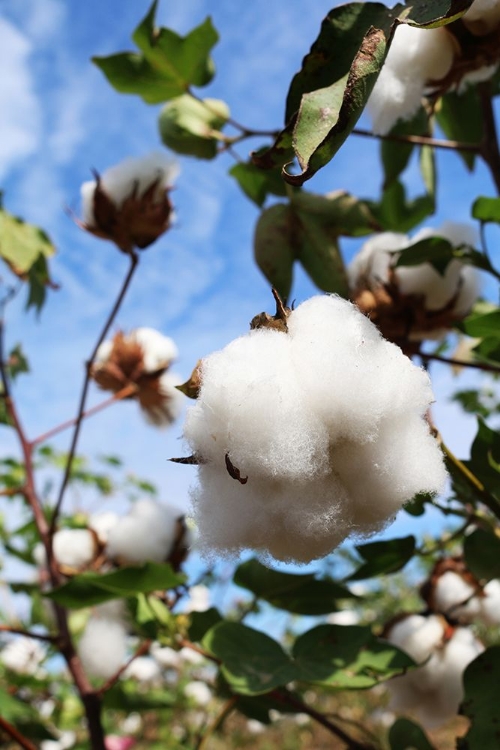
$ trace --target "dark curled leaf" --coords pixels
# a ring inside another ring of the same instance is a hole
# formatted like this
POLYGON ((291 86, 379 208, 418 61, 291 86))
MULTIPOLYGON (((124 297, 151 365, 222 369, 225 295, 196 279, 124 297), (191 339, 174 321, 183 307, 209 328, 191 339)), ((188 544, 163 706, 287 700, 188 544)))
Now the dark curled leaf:
POLYGON ((171 462, 186 465, 199 465, 205 462, 201 458, 193 454, 193 455, 185 457, 180 457, 167 459, 171 462))
POLYGON ((229 453, 225 453, 225 460, 226 468, 230 476, 242 484, 246 484, 248 480, 248 476, 246 477, 242 477, 239 469, 233 465, 229 457, 229 453))

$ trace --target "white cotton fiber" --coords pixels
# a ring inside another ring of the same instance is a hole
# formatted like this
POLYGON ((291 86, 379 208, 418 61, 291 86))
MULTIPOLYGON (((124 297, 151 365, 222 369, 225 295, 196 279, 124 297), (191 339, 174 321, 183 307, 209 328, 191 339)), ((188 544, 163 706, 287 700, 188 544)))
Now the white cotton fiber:
POLYGON ((46 656, 46 650, 41 643, 34 639, 26 637, 20 636, 9 641, 0 651, 0 662, 7 668, 19 674, 33 675, 37 672, 40 665, 46 656))
POLYGON ((141 327, 134 330, 130 333, 130 338, 138 343, 144 351, 144 370, 149 373, 154 372, 162 368, 168 367, 174 359, 178 358, 178 350, 173 340, 153 328, 141 327))
POLYGON ((111 529, 117 524, 120 519, 118 514, 111 511, 107 511, 90 516, 88 522, 88 526, 96 532, 99 540, 102 544, 106 544, 111 529))
POLYGON ((110 531, 106 550, 109 557, 130 563, 143 563, 147 561, 161 562, 167 560, 172 548, 175 538, 179 513, 178 509, 164 505, 149 499, 142 499, 134 503, 127 515, 123 516, 119 521, 110 531))
POLYGON ((402 713, 414 713, 424 725, 431 727, 437 726, 451 719, 457 712, 463 696, 462 677, 464 668, 485 649, 470 630, 464 627, 457 627, 449 634, 445 630, 445 623, 439 616, 409 615, 391 628, 387 637, 389 641, 410 655, 418 662, 422 662, 422 666, 390 681, 387 686, 391 694, 390 709, 402 713))
POLYGON ((123 674, 125 679, 134 679, 141 683, 150 685, 159 682, 161 679, 161 670, 159 664, 153 658, 146 656, 139 656, 134 659, 127 667, 123 674))
POLYGON ((89 619, 78 645, 78 652, 85 670, 89 676, 104 679, 108 679, 116 673, 126 660, 127 652, 127 629, 121 620, 97 614, 93 614, 89 619))
POLYGON ((164 372, 160 377, 158 383, 158 397, 154 403, 148 403, 147 407, 141 405, 142 412, 147 422, 158 427, 165 427, 169 425, 179 417, 184 406, 185 398, 182 392, 176 387, 182 383, 182 379, 178 375, 168 372, 164 372))
POLYGON ((475 0, 467 11, 463 17, 463 21, 472 33, 481 36, 489 33, 500 25, 500 4, 499 0, 475 0))
POLYGON ((439 80, 447 74, 453 64, 454 48, 452 37, 444 28, 430 29, 419 29, 401 23, 397 28, 384 64, 368 102, 368 109, 372 116, 374 133, 382 135, 390 131, 397 121, 410 119, 418 110, 428 82, 439 80))
POLYGON ((212 693, 207 684, 198 680, 188 682, 184 689, 184 695, 199 706, 206 706, 212 699, 212 693))
POLYGON ((451 570, 445 572, 439 576, 435 583, 433 591, 433 608, 438 611, 464 623, 472 622, 480 613, 481 607, 481 599, 475 595, 477 592, 477 588, 467 581, 459 574, 451 570))
POLYGON ((366 240, 347 268, 347 274, 350 288, 353 289, 362 283, 370 288, 382 284, 386 284, 389 280, 390 269, 394 258, 393 252, 406 248, 410 243, 408 236, 402 233, 388 232, 382 232, 366 240))
POLYGON ((495 626, 500 625, 500 580, 490 580, 485 586, 483 590, 484 595, 480 600, 481 614, 481 618, 485 624, 495 626))
POLYGON ((387 524, 402 505, 420 491, 437 492, 446 480, 441 454, 422 417, 433 398, 428 376, 403 355, 399 348, 384 340, 373 324, 352 304, 334 296, 317 296, 301 305, 288 316, 288 332, 265 329, 254 330, 202 361, 202 386, 197 402, 188 412, 184 434, 191 450, 200 459, 198 487, 193 490, 194 514, 200 534, 198 545, 207 556, 214 551, 233 553, 251 547, 278 559, 305 562, 325 555, 351 534, 366 536, 387 524))
POLYGON ((88 565, 93 559, 96 553, 96 540, 94 535, 89 529, 61 529, 54 534, 53 541, 53 550, 54 556, 58 563, 65 566, 73 568, 79 568, 88 565))
MULTIPOLYGON (((103 172, 100 178, 100 186, 117 207, 121 207, 124 201, 135 193, 136 197, 141 197, 157 180, 156 194, 160 196, 168 186, 172 185, 178 174, 178 166, 166 154, 160 152, 149 154, 143 157, 127 159, 103 172)), ((85 223, 91 226, 94 222, 94 215, 93 202, 95 189, 97 185, 96 181, 84 182, 81 188, 82 208, 82 215, 85 223)))

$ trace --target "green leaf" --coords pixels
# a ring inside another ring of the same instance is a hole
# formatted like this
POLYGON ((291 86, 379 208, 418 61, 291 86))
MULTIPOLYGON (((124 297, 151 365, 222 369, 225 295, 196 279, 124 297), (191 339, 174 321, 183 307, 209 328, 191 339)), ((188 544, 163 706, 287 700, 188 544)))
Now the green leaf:
POLYGON ((229 117, 229 110, 225 102, 215 99, 208 99, 198 100, 187 93, 174 99, 165 105, 160 114, 159 121, 159 128, 162 141, 169 148, 178 153, 205 159, 213 159, 217 154, 217 148, 221 129, 226 123, 229 117))
POLYGON ((133 711, 155 711, 169 709, 173 708, 177 702, 177 697, 165 690, 154 690, 148 689, 147 693, 139 693, 135 686, 128 686, 122 683, 118 683, 104 693, 103 698, 103 704, 108 709, 130 712, 133 711))
POLYGON ((426 194, 407 201, 405 188, 399 180, 394 180, 383 192, 381 201, 378 203, 367 201, 369 207, 378 222, 385 231, 408 232, 430 215, 435 212, 435 202, 431 195, 426 194))
POLYGON ((320 195, 302 190, 295 190, 291 197, 291 204, 297 211, 309 214, 319 223, 323 225, 337 235, 342 236, 364 236, 380 229, 379 225, 371 212, 367 202, 360 199, 343 190, 334 191, 324 195, 320 195))
POLYGON ((500 309, 496 309, 490 312, 477 314, 473 313, 466 318, 462 323, 462 327, 465 333, 470 336, 479 338, 484 337, 500 338, 500 309))
POLYGON ((491 198, 480 196, 474 202, 472 208, 472 217, 482 222, 489 222, 500 223, 500 198, 491 198))
POLYGON ((498 712, 498 685, 500 681, 500 646, 492 646, 476 658, 465 670, 463 678, 465 696, 461 706, 461 713, 471 720, 471 725, 467 734, 463 737, 457 739, 457 750, 494 750, 499 747, 500 735, 498 712))
MULTIPOLYGON (((476 86, 470 86, 462 93, 448 92, 441 98, 436 113, 436 119, 441 129, 449 140, 477 145, 481 143, 483 135, 483 122, 478 92, 476 86)), ((457 150, 456 153, 461 157, 470 172, 474 169, 477 154, 472 151, 461 151, 457 150)))
POLYGON ((390 750, 435 750, 434 746, 430 743, 425 733, 419 725, 405 718, 401 718, 396 720, 394 724, 390 728, 388 737, 390 745, 390 750))
POLYGON ((338 244, 338 233, 336 227, 329 225, 313 214, 299 209, 295 211, 299 224, 300 239, 297 251, 297 258, 309 276, 319 289, 326 292, 336 293, 343 297, 348 298, 348 286, 345 268, 338 244))
POLYGON ((181 584, 185 577, 174 573, 170 565, 166 563, 158 563, 148 562, 140 566, 130 566, 104 575, 88 572, 75 576, 63 586, 46 593, 47 597, 68 608, 75 609, 91 606, 113 599, 134 596, 139 593, 149 593, 156 590, 165 590, 173 588, 181 584))
POLYGON ((265 693, 289 682, 295 678, 296 670, 289 658, 277 642, 263 633, 238 623, 221 622, 208 631, 202 641, 203 646, 222 662, 221 672, 233 691, 245 695, 257 695, 265 693))
POLYGON ((14 697, 4 690, 0 689, 0 715, 9 721, 13 720, 17 722, 23 719, 28 719, 35 716, 35 711, 30 705, 14 697))
POLYGON ((206 633, 223 619, 219 612, 216 608, 212 607, 207 610, 202 612, 194 612, 190 613, 190 624, 188 630, 190 640, 194 642, 198 642, 202 640, 206 633))
POLYGON ((436 236, 432 236, 419 241, 401 251, 396 262, 396 266, 415 266, 424 263, 430 263, 441 275, 445 274, 448 265, 454 257, 454 252, 453 245, 446 239, 436 236))
POLYGON ((8 369, 8 374, 13 381, 20 374, 27 373, 30 371, 29 364, 20 344, 17 344, 9 353, 6 364, 8 369))
POLYGON ((414 553, 415 547, 415 538, 412 536, 408 536, 385 541, 375 542, 355 546, 357 551, 365 561, 358 570, 349 576, 349 580, 360 580, 384 574, 385 575, 399 571, 410 561, 414 553))
POLYGON ((156 29, 154 23, 157 4, 156 0, 133 34, 133 39, 141 52, 124 52, 105 57, 93 57, 93 61, 103 72, 112 86, 119 92, 140 95, 146 103, 157 104, 182 95, 192 86, 203 86, 209 83, 214 74, 214 67, 209 53, 218 40, 218 35, 209 17, 184 38, 166 27, 156 29))
POLYGON ((229 174, 234 177, 247 197, 259 206, 263 205, 268 195, 271 194, 281 196, 286 196, 286 186, 278 170, 264 170, 259 168, 253 163, 238 163, 229 170, 229 174))
POLYGON ((487 532, 481 529, 476 529, 473 533, 465 537, 463 545, 464 554, 468 569, 479 579, 492 580, 490 579, 500 578, 500 540, 496 535, 491 532, 487 532))
POLYGON ((471 5, 474 0, 431 0, 408 0, 406 4, 408 10, 404 10, 399 16, 412 25, 430 28, 444 25, 457 19, 463 15, 471 5))
POLYGON ((293 654, 298 671, 298 679, 337 688, 350 689, 369 688, 381 681, 397 674, 414 665, 413 661, 409 656, 387 642, 376 638, 372 633, 370 627, 360 626, 320 625, 298 637, 293 648, 293 654))
POLYGON ((331 580, 317 580, 313 574, 300 575, 280 572, 267 568, 254 558, 238 566, 233 579, 233 583, 250 591, 260 598, 281 609, 298 614, 311 615, 327 614, 337 609, 336 603, 338 599, 352 598, 353 594, 346 588, 331 580))
POLYGON ((253 243, 255 262, 271 285, 277 289, 282 299, 288 299, 291 290, 293 277, 293 265, 295 257, 296 219, 290 206, 286 204, 276 204, 262 212, 256 224, 253 243))
POLYGON ((478 419, 478 430, 471 447, 470 456, 470 460, 463 462, 488 490, 493 495, 500 499, 500 473, 496 467, 500 462, 500 433, 491 429, 480 416, 478 419))

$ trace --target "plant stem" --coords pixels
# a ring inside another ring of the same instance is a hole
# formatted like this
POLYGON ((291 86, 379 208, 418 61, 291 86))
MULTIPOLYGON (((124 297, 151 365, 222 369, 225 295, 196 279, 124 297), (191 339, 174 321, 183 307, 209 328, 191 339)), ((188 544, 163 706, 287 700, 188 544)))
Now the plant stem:
POLYGON ((28 739, 21 734, 18 730, 3 718, 0 715, 0 728, 10 737, 19 744, 20 747, 24 750, 37 750, 36 746, 28 739))
POLYGON ((151 640, 146 640, 138 647, 136 651, 125 664, 100 687, 97 691, 97 695, 101 697, 106 692, 113 687, 132 662, 137 658, 149 652, 151 644, 151 640))
POLYGON ((217 731, 224 721, 232 712, 236 706, 238 700, 238 696, 233 696, 225 702, 222 708, 196 745, 196 750, 206 750, 209 741, 215 732, 217 731))
MULTIPOLYGON (((132 395, 136 392, 137 388, 136 384, 129 384, 109 398, 94 406, 84 411, 82 415, 82 419, 87 418, 103 410, 109 406, 132 395)), ((33 448, 45 442, 54 436, 76 424, 76 417, 58 425, 30 441, 31 448, 33 448)))
POLYGON ((50 529, 52 534, 56 527, 57 521, 71 473, 72 466, 75 454, 81 426, 84 416, 86 400, 90 382, 90 377, 91 367, 97 353, 99 347, 104 340, 116 316, 127 291, 138 263, 138 257, 135 251, 131 250, 129 255, 130 261, 130 265, 116 300, 94 347, 89 359, 86 364, 86 370, 76 418, 74 424, 74 429, 71 443, 64 474, 50 525, 50 529))
POLYGON ((308 715, 328 730, 332 734, 345 743, 349 750, 377 750, 373 744, 360 742, 352 737, 341 728, 331 722, 326 716, 295 697, 276 688, 268 694, 279 702, 308 715))
POLYGON ((491 85, 489 81, 485 81, 478 85, 478 89, 481 107, 483 124, 483 140, 480 151, 481 156, 489 168, 490 172, 498 193, 500 194, 500 155, 492 96, 491 85))
POLYGON ((419 352, 419 357, 425 361, 435 361, 460 367, 465 367, 482 370, 482 371, 495 373, 500 375, 500 366, 481 362, 473 362, 462 360, 458 360, 441 356, 441 355, 419 352))
POLYGON ((474 144, 452 140, 448 140, 436 139, 430 136, 408 135, 398 135, 394 134, 378 135, 369 130, 354 128, 352 133, 357 135, 402 143, 418 145, 427 145, 436 148, 477 153, 481 153, 481 144, 474 144))
POLYGON ((22 635, 26 637, 46 642, 50 642, 54 643, 58 640, 56 636, 49 635, 32 632, 27 631, 22 628, 19 628, 12 626, 0 624, 0 632, 7 632, 15 634, 22 635))

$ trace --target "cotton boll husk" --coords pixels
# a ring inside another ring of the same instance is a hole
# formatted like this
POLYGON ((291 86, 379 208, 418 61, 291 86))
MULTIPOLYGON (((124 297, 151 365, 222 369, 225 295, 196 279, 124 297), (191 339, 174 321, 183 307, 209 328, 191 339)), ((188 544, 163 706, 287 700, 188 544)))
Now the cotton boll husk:
POLYGON ((107 679, 116 673, 125 661, 127 653, 127 630, 122 622, 104 617, 91 616, 88 621, 83 634, 78 645, 78 652, 85 670, 92 677, 107 679))
POLYGON ((73 568, 79 568, 89 564, 94 558, 96 551, 96 540, 94 534, 87 529, 61 529, 54 534, 53 541, 53 550, 54 556, 59 564, 73 568))
POLYGON ((377 422, 384 416, 422 413, 433 399, 430 381, 423 369, 417 367, 393 344, 383 339, 377 328, 352 304, 336 296, 314 297, 300 305, 289 318, 288 327, 293 346, 293 361, 302 390, 312 412, 318 414, 329 429, 331 443, 341 438, 365 442, 374 439, 377 433, 377 422))
POLYGON ((450 616, 463 622, 471 622, 479 613, 481 609, 481 601, 476 595, 476 588, 469 583, 460 575, 452 571, 445 571, 437 580, 434 587, 433 596, 434 609, 450 616))
POLYGON ((184 432, 186 439, 205 460, 224 464, 226 454, 243 475, 296 478, 310 477, 327 472, 328 438, 326 429, 304 404, 302 389, 295 377, 291 363, 290 350, 291 338, 282 332, 259 329, 235 340, 224 349, 211 355, 202 362, 202 376, 201 397, 188 412, 184 432))
POLYGON ((158 427, 165 427, 169 425, 179 417, 184 406, 184 396, 176 386, 182 384, 182 378, 175 374, 169 372, 165 372, 160 376, 158 385, 160 394, 163 398, 163 402, 152 406, 145 407, 141 406, 141 409, 146 421, 158 427))
POLYGON ((411 614, 396 622, 391 628, 386 637, 389 642, 403 650, 418 663, 425 662, 441 643, 445 632, 445 627, 442 618, 436 615, 425 616, 418 614, 411 614))
POLYGON ((120 518, 118 514, 111 511, 107 511, 101 513, 95 514, 90 517, 88 521, 89 528, 93 529, 96 533, 101 543, 106 545, 111 529, 119 522, 120 518))
POLYGON ((122 559, 130 563, 142 563, 148 561, 162 562, 167 559, 174 543, 179 515, 179 511, 171 506, 165 506, 148 499, 143 499, 136 502, 126 516, 122 517, 118 523, 110 530, 107 547, 107 552, 110 557, 122 559))
POLYGON ((169 365, 172 361, 178 357, 178 350, 173 340, 154 329, 146 327, 140 327, 131 332, 130 338, 139 343, 144 353, 144 370, 149 373, 154 372, 169 365))
POLYGON ((481 611, 481 619, 488 625, 500 625, 500 580, 490 580, 485 586, 483 590, 484 597, 480 599, 481 611))

